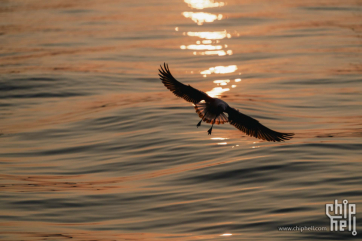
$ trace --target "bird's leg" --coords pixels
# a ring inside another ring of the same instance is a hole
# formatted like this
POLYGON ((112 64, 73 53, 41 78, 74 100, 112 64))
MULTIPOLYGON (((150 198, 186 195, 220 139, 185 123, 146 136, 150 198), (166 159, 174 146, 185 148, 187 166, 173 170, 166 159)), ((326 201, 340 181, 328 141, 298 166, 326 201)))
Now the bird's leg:
POLYGON ((214 124, 217 117, 215 117, 212 123, 212 127, 208 130, 208 135, 211 135, 212 129, 214 124))
POLYGON ((207 113, 208 112, 206 112, 203 118, 202 117, 200 121, 197 125, 197 128, 200 126, 204 118, 205 116, 206 118, 207 113))

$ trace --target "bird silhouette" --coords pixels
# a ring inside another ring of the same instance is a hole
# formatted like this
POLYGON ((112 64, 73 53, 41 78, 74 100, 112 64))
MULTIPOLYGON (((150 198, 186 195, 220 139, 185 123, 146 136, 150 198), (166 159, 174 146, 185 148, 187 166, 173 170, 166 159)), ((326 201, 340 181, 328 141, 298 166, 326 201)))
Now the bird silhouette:
POLYGON ((212 124, 211 128, 207 131, 210 136, 214 124, 223 124, 228 122, 232 125, 246 134, 253 137, 268 141, 279 142, 291 139, 294 134, 292 133, 283 133, 272 130, 266 127, 253 118, 241 113, 237 110, 229 106, 227 103, 220 99, 211 97, 205 93, 192 87, 189 85, 185 85, 175 79, 172 75, 166 63, 164 63, 164 67, 160 66, 159 73, 160 78, 165 87, 175 94, 175 95, 184 99, 189 102, 193 103, 197 113, 201 119, 197 126, 198 127, 201 125, 202 121, 212 124))

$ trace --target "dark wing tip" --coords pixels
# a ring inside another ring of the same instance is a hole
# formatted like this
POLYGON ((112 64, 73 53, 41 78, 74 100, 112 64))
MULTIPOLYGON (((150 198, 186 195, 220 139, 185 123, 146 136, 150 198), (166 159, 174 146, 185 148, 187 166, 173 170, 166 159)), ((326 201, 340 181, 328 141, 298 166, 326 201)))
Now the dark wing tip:
POLYGON ((171 73, 166 63, 164 63, 163 66, 161 64, 159 70, 159 74, 158 74, 161 80, 165 87, 175 94, 177 96, 183 98, 187 100, 187 93, 185 92, 184 85, 175 79, 171 73))
POLYGON ((272 130, 266 127, 253 118, 249 116, 245 115, 241 113, 237 110, 233 108, 229 108, 227 112, 229 116, 229 123, 246 134, 253 137, 267 141, 280 142, 287 140, 289 140, 293 137, 294 133, 283 133, 272 130))
POLYGON ((276 142, 280 142, 292 139, 294 133, 284 133, 275 131, 268 128, 258 122, 258 125, 253 127, 253 131, 252 129, 251 133, 246 133, 257 138, 268 141, 276 142))
MULTIPOLYGON (((159 72, 163 75, 167 74, 166 73, 166 71, 164 70, 162 65, 160 65, 160 67, 159 72)), ((165 66, 165 63, 164 64, 165 66)))
POLYGON ((274 131, 273 131, 269 129, 269 130, 273 132, 273 133, 269 139, 270 140, 266 139, 269 141, 278 142, 280 142, 292 139, 294 134, 295 133, 282 133, 274 131))
POLYGON ((163 65, 164 66, 160 65, 159 74, 161 80, 165 87, 175 94, 175 95, 195 104, 201 101, 202 100, 207 100, 211 98, 205 93, 194 88, 189 85, 185 85, 175 79, 171 73, 169 69, 168 64, 164 63, 163 65))
POLYGON ((158 75, 162 78, 160 79, 165 78, 173 78, 173 77, 168 67, 168 64, 164 63, 163 67, 161 64, 159 70, 160 74, 158 75))

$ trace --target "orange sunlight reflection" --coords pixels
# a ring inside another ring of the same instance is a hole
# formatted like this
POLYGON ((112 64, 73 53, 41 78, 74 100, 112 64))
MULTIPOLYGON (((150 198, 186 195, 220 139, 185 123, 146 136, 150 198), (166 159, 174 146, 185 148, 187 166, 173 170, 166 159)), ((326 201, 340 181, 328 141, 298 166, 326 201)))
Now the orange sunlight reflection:
POLYGON ((226 54, 231 55, 232 55, 232 51, 231 50, 227 50, 226 53, 224 50, 221 50, 217 51, 206 51, 201 53, 201 55, 214 55, 225 56, 226 54))
MULTIPOLYGON (((192 55, 213 55, 224 56, 233 54, 233 50, 223 50, 223 48, 228 48, 227 44, 212 45, 220 43, 220 40, 227 38, 231 38, 231 34, 227 32, 227 29, 222 31, 188 32, 183 32, 183 34, 192 37, 198 37, 204 40, 197 40, 196 44, 186 45, 181 45, 179 49, 186 50, 194 50, 192 55)), ((182 12, 183 17, 189 18, 199 25, 201 25, 206 22, 212 23, 216 20, 223 20, 223 14, 214 14, 202 12, 182 12)), ((220 7, 224 6, 225 2, 216 2, 213 0, 183 0, 190 8, 197 9, 220 7)), ((224 88, 220 86, 226 86, 230 83, 230 79, 225 79, 221 80, 215 80, 212 82, 218 85, 206 93, 212 97, 220 97, 225 92, 230 90, 230 88, 235 88, 237 85, 233 85, 229 88, 224 88)), ((204 77, 213 73, 218 74, 234 73, 237 69, 237 65, 230 65, 228 66, 216 66, 200 72, 204 77)), ((210 138, 213 140, 224 140, 228 138, 210 138)), ((226 145, 228 142, 221 142, 217 145, 226 145)), ((180 30, 176 26, 175 31, 180 30)), ((235 82, 239 82, 236 79, 235 82)))
POLYGON ((228 82, 229 84, 230 80, 228 79, 224 80, 214 80, 213 82, 219 85, 227 85, 228 82))
POLYGON ((237 70, 237 66, 235 65, 231 65, 229 66, 220 66, 212 67, 207 70, 205 70, 201 72, 200 73, 204 75, 215 73, 218 74, 222 74, 235 72, 237 70))
POLYGON ((199 50, 215 50, 222 49, 222 46, 220 45, 214 45, 216 46, 210 45, 189 45, 187 46, 183 45, 179 47, 182 49, 186 49, 199 50))
POLYGON ((199 25, 201 25, 205 22, 212 22, 216 20, 220 20, 223 18, 222 14, 218 14, 218 15, 208 13, 200 12, 183 12, 183 16, 187 17, 185 18, 190 18, 199 25))
POLYGON ((222 93, 223 93, 230 90, 229 88, 216 87, 214 88, 210 91, 206 92, 209 96, 214 97, 220 97, 222 93))
MULTIPOLYGON (((202 43, 205 44, 211 44, 212 42, 212 40, 203 40, 202 43)), ((197 44, 200 44, 200 41, 197 41, 197 44)))
POLYGON ((195 36, 206 39, 223 39, 227 37, 227 38, 231 38, 231 34, 227 33, 225 29, 224 31, 220 31, 206 32, 187 32, 187 35, 190 36, 195 36))
POLYGON ((225 3, 223 2, 215 2, 212 0, 184 0, 184 2, 188 4, 189 7, 197 9, 211 8, 216 7, 221 7, 225 5, 225 3))

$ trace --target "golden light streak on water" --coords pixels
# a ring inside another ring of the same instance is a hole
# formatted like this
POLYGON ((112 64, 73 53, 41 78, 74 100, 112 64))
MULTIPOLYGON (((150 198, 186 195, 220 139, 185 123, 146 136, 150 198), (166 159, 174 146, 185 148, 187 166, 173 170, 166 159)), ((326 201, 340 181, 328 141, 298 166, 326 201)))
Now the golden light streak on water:
POLYGON ((204 74, 213 74, 211 73, 221 74, 232 73, 236 71, 237 70, 237 66, 235 65, 231 65, 229 66, 218 66, 212 67, 207 70, 202 71, 199 73, 204 74))
POLYGON ((222 93, 223 93, 230 90, 229 88, 216 87, 214 88, 210 91, 206 92, 209 96, 214 97, 220 97, 222 93))
POLYGON ((227 145, 227 142, 222 142, 220 143, 216 143, 219 145, 227 145))
POLYGON ((215 2, 212 0, 184 0, 184 2, 188 4, 189 7, 196 9, 212 8, 217 7, 221 7, 225 5, 225 3, 223 2, 215 2))
POLYGON ((218 50, 220 51, 207 51, 200 53, 203 55, 215 55, 224 56, 228 53, 223 50, 218 50))
POLYGON ((224 85, 228 85, 226 84, 230 82, 231 81, 227 79, 225 80, 214 80, 213 82, 217 84, 224 85))
POLYGON ((225 140, 230 138, 215 137, 209 139, 214 140, 225 140))
POLYGON ((228 38, 226 37, 231 38, 231 35, 226 32, 226 30, 222 31, 218 31, 206 32, 187 32, 187 35, 190 36, 194 36, 206 39, 215 39, 213 40, 228 38))
POLYGON ((209 13, 199 12, 184 12, 182 13, 186 18, 190 18, 199 25, 201 25, 205 22, 212 22, 216 20, 220 20, 224 17, 223 16, 222 14, 217 14, 219 15, 209 13))
POLYGON ((183 49, 201 50, 217 50, 222 49, 222 46, 220 45, 192 45, 184 46, 186 45, 181 45, 180 48, 183 49))

